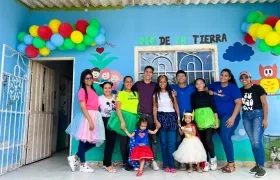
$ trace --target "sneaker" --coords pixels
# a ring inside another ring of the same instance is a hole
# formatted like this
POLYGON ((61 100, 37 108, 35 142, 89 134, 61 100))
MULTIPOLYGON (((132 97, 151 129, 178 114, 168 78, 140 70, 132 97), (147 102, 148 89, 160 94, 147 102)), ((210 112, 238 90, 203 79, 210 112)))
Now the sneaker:
POLYGON ((93 173, 94 171, 94 169, 90 167, 86 164, 82 165, 81 164, 79 170, 80 172, 93 173))
POLYGON ((260 167, 259 168, 255 175, 256 178, 261 178, 266 176, 267 174, 264 168, 260 167))
POLYGON ((128 171, 133 171, 135 169, 131 166, 126 164, 122 166, 124 167, 121 169, 128 171))
POLYGON ((217 169, 217 161, 216 157, 212 158, 210 160, 210 168, 213 172, 214 171, 217 169))
POLYGON ((138 168, 134 168, 134 171, 138 171, 140 169, 138 168))
POLYGON ((210 164, 207 162, 206 161, 205 166, 203 169, 204 172, 208 172, 210 168, 210 164))
POLYGON ((74 172, 76 167, 78 163, 78 160, 75 159, 75 156, 69 156, 67 157, 68 163, 72 171, 73 172, 74 172))
POLYGON ((248 171, 250 172, 248 173, 254 174, 259 170, 259 166, 257 165, 248 171))
POLYGON ((156 162, 157 161, 152 161, 151 164, 152 169, 156 171, 160 169, 159 168, 156 162))

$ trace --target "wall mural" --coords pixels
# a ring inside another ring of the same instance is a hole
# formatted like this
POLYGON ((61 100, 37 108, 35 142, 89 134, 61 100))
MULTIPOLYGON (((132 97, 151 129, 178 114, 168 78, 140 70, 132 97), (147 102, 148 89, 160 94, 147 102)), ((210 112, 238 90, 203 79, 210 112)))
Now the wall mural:
POLYGON ((68 23, 62 22, 56 19, 52 19, 48 25, 36 26, 38 25, 32 25, 29 29, 29 33, 20 32, 17 37, 20 43, 17 47, 17 50, 24 55, 30 58, 35 58, 41 56, 48 56, 52 50, 58 49, 61 50, 70 50, 75 49, 78 51, 85 51, 86 47, 101 45, 105 43, 105 30, 96 19, 92 19, 88 22, 85 20, 79 20, 74 24, 72 25, 68 23))
POLYGON ((118 59, 117 57, 113 56, 108 56, 111 54, 108 52, 103 52, 105 51, 104 47, 98 47, 100 48, 96 48, 96 52, 91 54, 91 57, 92 55, 94 59, 89 59, 88 61, 93 65, 93 69, 92 67, 91 70, 94 80, 94 86, 98 95, 100 95, 103 93, 101 88, 99 85, 104 82, 109 81, 113 83, 113 93, 116 94, 119 89, 119 83, 122 81, 123 77, 119 71, 108 69, 107 66, 112 62, 118 59))
POLYGON ((252 45, 256 44, 260 52, 264 52, 265 53, 269 52, 274 55, 279 56, 280 54, 280 21, 279 17, 275 16, 271 16, 265 15, 258 11, 254 11, 256 12, 251 12, 247 17, 245 22, 243 22, 241 26, 241 30, 244 34, 245 32, 244 39, 244 40, 247 44, 252 45))
POLYGON ((243 46, 240 42, 236 42, 232 45, 234 46, 229 46, 225 53, 223 54, 223 58, 226 60, 233 62, 238 61, 238 62, 243 61, 249 61, 254 54, 253 48, 245 44, 243 46))

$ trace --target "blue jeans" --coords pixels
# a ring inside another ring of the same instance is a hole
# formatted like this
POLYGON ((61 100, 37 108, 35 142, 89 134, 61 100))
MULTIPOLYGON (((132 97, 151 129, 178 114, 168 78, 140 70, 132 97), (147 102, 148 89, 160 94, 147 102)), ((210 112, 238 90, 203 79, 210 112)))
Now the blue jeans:
POLYGON ((174 161, 173 153, 175 152, 176 148, 176 139, 177 131, 175 130, 171 130, 173 131, 161 129, 159 135, 160 133, 160 139, 161 151, 163 163, 163 168, 169 167, 170 168, 175 168, 174 161))
POLYGON ((234 135, 234 131, 235 131, 239 123, 241 117, 237 116, 234 122, 234 125, 231 127, 230 128, 226 127, 226 123, 229 118, 231 117, 230 115, 226 115, 226 116, 219 117, 220 121, 220 128, 218 132, 223 145, 227 160, 228 163, 233 163, 234 161, 234 152, 233 145, 231 137, 234 135))
POLYGON ((242 117, 245 130, 250 140, 254 157, 257 165, 263 167, 265 162, 265 153, 264 149, 263 140, 264 129, 262 125, 263 117, 264 119, 264 114, 263 110, 255 110, 251 111, 243 111, 242 117))

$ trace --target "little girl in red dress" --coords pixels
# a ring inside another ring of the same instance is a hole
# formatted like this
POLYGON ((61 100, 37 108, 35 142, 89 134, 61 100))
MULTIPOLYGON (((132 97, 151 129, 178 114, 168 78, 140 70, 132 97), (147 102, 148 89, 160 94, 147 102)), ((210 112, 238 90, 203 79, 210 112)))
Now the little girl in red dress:
POLYGON ((132 150, 130 158, 133 161, 139 161, 140 167, 136 175, 137 176, 141 176, 143 173, 144 165, 146 161, 150 161, 154 160, 154 156, 152 151, 150 147, 149 146, 148 138, 148 134, 156 134, 158 130, 159 129, 156 129, 153 131, 147 129, 147 120, 142 118, 143 119, 140 119, 138 123, 138 127, 131 135, 126 129, 125 132, 130 138, 135 138, 135 148, 132 150))

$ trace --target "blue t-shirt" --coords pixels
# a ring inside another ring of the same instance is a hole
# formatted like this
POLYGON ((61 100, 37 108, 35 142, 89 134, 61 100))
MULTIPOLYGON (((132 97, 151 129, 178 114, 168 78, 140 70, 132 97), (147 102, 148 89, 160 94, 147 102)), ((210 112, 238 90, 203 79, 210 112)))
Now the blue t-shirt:
POLYGON ((134 130, 135 134, 135 142, 136 146, 141 145, 149 145, 148 140, 148 129, 147 129, 143 131, 139 129, 135 129, 137 130, 134 130))
POLYGON ((177 100, 179 108, 180 113, 180 117, 183 117, 184 112, 192 112, 193 110, 192 106, 191 105, 191 96, 196 90, 196 88, 194 86, 190 85, 188 85, 184 88, 179 87, 177 84, 173 84, 172 86, 171 84, 171 88, 177 92, 177 100))
MULTIPOLYGON (((237 99, 242 98, 241 92, 237 85, 230 83, 225 87, 223 87, 221 86, 221 82, 214 82, 208 86, 208 89, 213 91, 214 93, 214 98, 217 109, 218 116, 220 117, 227 116, 231 116, 233 112, 235 107, 235 102, 233 102, 237 99)), ((240 114, 236 117, 239 118, 240 118, 240 114)))

